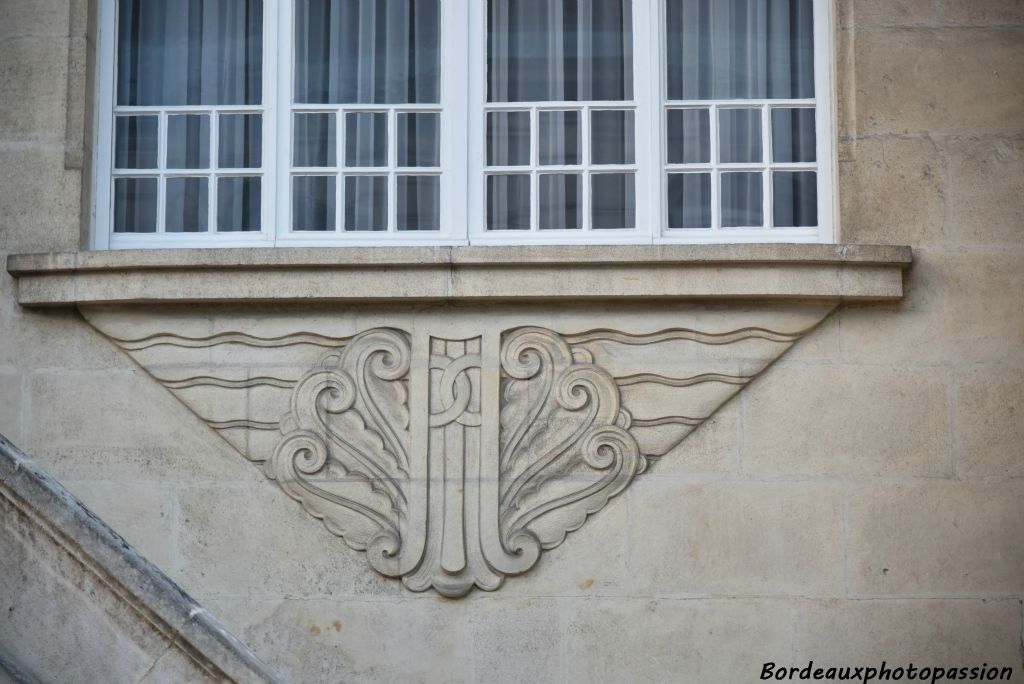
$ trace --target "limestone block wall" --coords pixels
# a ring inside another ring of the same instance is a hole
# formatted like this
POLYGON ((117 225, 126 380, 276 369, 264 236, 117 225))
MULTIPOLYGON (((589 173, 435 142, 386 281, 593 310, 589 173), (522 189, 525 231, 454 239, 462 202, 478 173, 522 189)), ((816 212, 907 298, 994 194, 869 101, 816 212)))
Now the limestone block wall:
MULTIPOLYGON (((0 428, 290 681, 660 681, 755 682, 763 662, 865 664, 885 661, 943 665, 1006 664, 1021 673, 1024 627, 1024 88, 1024 4, 1016 0, 837 0, 840 241, 912 245, 916 257, 900 304, 846 305, 533 569, 494 593, 476 592, 456 601, 411 592, 367 569, 365 560, 312 519, 130 359, 70 310, 23 310, 15 303, 11 276, 0 272, 0 428)), ((75 250, 81 242, 89 27, 85 0, 5 0, 0 35, 0 253, 75 250)))

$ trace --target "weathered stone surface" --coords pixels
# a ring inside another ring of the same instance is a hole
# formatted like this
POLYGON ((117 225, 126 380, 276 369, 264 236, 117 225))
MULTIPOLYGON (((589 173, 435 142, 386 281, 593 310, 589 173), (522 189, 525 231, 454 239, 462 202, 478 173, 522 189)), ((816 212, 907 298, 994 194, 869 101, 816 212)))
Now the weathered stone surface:
POLYGON ((304 513, 296 503, 266 483, 254 485, 214 485, 190 487, 179 493, 180 516, 178 524, 181 582, 194 593, 207 599, 237 596, 267 597, 306 596, 398 595, 398 586, 367 570, 365 561, 304 513), (229 549, 248 550, 232 554, 229 549))
POLYGON ((0 594, 4 619, 0 624, 0 639, 5 657, 26 675, 40 681, 66 681, 71 674, 79 681, 125 682, 139 681, 158 672, 162 675, 147 681, 169 681, 171 664, 179 682, 278 682, 274 674, 179 588, 59 484, 4 439, 0 438, 0 571, 0 594))
POLYGON ((0 372, 0 434, 7 436, 11 441, 22 439, 22 407, 24 402, 22 389, 23 379, 21 373, 0 372))
POLYGON ((467 629, 472 645, 470 681, 492 681, 498 684, 524 684, 558 682, 562 680, 560 664, 564 632, 562 611, 558 601, 541 599, 525 600, 502 600, 496 605, 486 602, 471 603, 467 629))
POLYGON ((934 0, 842 0, 836 4, 841 8, 851 6, 852 12, 846 12, 840 9, 838 13, 839 17, 853 16, 840 24, 845 27, 852 23, 858 28, 881 26, 914 26, 927 24, 933 21, 935 4, 934 0))
POLYGON ((850 590, 854 596, 951 597, 997 597, 1018 596, 1024 588, 1024 527, 1019 523, 1024 517, 1024 484, 1018 480, 999 483, 956 481, 934 481, 878 484, 852 487, 848 490, 849 562, 850 590))
POLYGON ((958 437, 957 470, 964 477, 1024 477, 1024 374, 1019 369, 981 367, 960 371, 957 376, 957 400, 955 425, 958 437))
POLYGON ((948 209, 947 235, 953 244, 976 245, 1007 245, 1024 246, 1024 138, 1005 139, 957 139, 948 141, 945 146, 948 163, 949 186, 945 196, 948 209))
POLYGON ((37 459, 56 475, 68 480, 145 481, 255 481, 257 475, 237 458, 237 454, 205 426, 197 423, 188 411, 142 371, 136 369, 127 371, 42 372, 33 374, 28 381, 28 397, 24 407, 29 438, 25 441, 37 454, 37 459))
POLYGON ((907 295, 903 303, 894 306, 846 307, 839 311, 843 358, 854 363, 914 365, 989 363, 1024 364, 1024 300, 1007 294, 1024 289, 1024 253, 1014 250, 994 252, 970 250, 931 250, 921 249, 914 269, 907 277, 907 295))
POLYGON ((44 37, 37 35, 21 35, 3 38, 0 42, 0 89, 4 96, 0 101, 0 140, 63 141, 66 120, 65 105, 68 59, 68 43, 66 37, 44 37))
POLYGON ((842 542, 841 489, 833 485, 818 483, 756 483, 722 482, 698 484, 642 477, 629 491, 633 525, 628 554, 630 569, 636 572, 632 591, 642 596, 776 595, 829 596, 842 589, 842 542))
POLYGON ((753 386, 743 395, 745 436, 743 462, 744 470, 762 477, 809 476, 951 476, 952 460, 949 442, 949 384, 947 371, 932 369, 896 370, 887 367, 827 366, 781 368, 753 386))
POLYGON ((471 668, 472 634, 466 627, 470 603, 418 597, 404 601, 372 599, 346 599, 264 600, 253 598, 214 599, 203 601, 256 650, 269 654, 268 663, 289 682, 425 682, 464 682, 490 680, 496 670, 483 671, 474 679, 471 668))
POLYGON ((947 22, 955 22, 967 25, 1006 24, 1019 24, 1024 23, 1024 4, 1017 0, 985 0, 981 2, 974 0, 943 0, 939 5, 941 20, 947 22))
POLYGON ((638 597, 628 600, 592 600, 579 603, 569 616, 566 633, 566 681, 581 684, 593 682, 628 682, 656 684, 681 678, 695 682, 735 682, 756 681, 764 664, 790 652, 794 627, 791 604, 784 601, 738 599, 720 600, 655 600, 638 597), (659 625, 656 629, 630 628, 631 625, 659 625))
POLYGON ((177 504, 174 492, 166 487, 137 483, 128 487, 120 483, 98 482, 67 482, 66 487, 80 500, 138 550, 145 557, 166 573, 173 575, 176 569, 177 533, 177 504))
POLYGON ((0 30, 0 37, 26 36, 33 37, 44 36, 63 37, 68 34, 70 0, 7 0, 4 7, 5 21, 0 30))
POLYGON ((857 130, 860 135, 898 134, 972 134, 1018 132, 1024 121, 1024 93, 1017 85, 1024 80, 1024 56, 1018 47, 1024 37, 1024 28, 956 31, 937 29, 862 31, 856 37, 857 99, 857 130))
POLYGON ((941 156, 934 143, 928 140, 875 139, 858 141, 856 160, 839 163, 839 193, 842 221, 840 228, 843 240, 855 243, 890 242, 896 244, 934 244, 942 241, 944 214, 941 156))
POLYGON ((1013 600, 833 600, 835 601, 801 603, 795 610, 793 664, 803 666, 808 662, 880 666, 884 660, 890 669, 913 662, 920 668, 924 666, 952 667, 990 665, 1016 667, 1019 659, 1020 603, 1013 600))
POLYGON ((44 143, 0 142, 0 206, 4 207, 3 220, 0 224, 0 251, 34 251, 52 249, 77 249, 80 239, 80 195, 81 173, 64 169, 64 147, 60 142, 44 143))

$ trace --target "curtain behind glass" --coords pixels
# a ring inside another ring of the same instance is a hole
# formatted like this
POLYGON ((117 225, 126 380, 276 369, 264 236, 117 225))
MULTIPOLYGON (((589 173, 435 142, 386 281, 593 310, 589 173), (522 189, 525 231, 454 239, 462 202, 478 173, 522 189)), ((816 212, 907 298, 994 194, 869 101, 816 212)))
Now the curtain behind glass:
POLYGON ((164 106, 187 105, 260 104, 262 100, 262 56, 263 0, 118 0, 117 101, 118 106, 164 106))
POLYGON ((748 99, 801 99, 814 97, 813 0, 666 0, 668 45, 667 57, 668 95, 670 100, 748 99))
POLYGON ((583 101, 619 101, 633 99, 631 0, 488 0, 488 102, 583 101))
POLYGON ((296 103, 333 104, 355 103, 374 104, 439 103, 439 31, 440 11, 439 0, 295 0, 295 99, 296 103))

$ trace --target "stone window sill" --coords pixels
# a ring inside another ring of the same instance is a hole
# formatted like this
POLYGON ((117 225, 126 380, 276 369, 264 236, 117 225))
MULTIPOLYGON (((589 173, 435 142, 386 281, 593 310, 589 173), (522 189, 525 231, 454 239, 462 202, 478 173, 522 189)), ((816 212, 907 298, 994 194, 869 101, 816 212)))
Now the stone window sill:
POLYGON ((6 269, 18 280, 17 301, 27 307, 168 302, 247 302, 518 301, 578 301, 618 299, 825 299, 845 301, 895 301, 903 296, 902 273, 913 263, 910 247, 861 245, 736 244, 732 245, 395 247, 330 249, 300 248, 131 250, 9 255, 6 269))

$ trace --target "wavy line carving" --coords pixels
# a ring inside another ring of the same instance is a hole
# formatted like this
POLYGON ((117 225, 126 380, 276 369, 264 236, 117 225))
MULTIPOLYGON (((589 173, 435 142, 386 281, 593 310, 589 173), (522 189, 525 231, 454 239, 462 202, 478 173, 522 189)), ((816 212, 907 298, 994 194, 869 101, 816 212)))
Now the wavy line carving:
POLYGON ((609 329, 597 329, 564 336, 565 341, 573 345, 601 341, 607 341, 630 345, 644 345, 675 340, 692 341, 709 345, 725 345, 749 339, 759 339, 783 343, 793 343, 807 332, 785 333, 759 327, 749 327, 722 333, 708 333, 688 328, 673 328, 646 334, 632 334, 609 329))
POLYGON ((734 385, 746 385, 753 377, 745 376, 711 373, 702 374, 695 376, 683 378, 675 378, 649 373, 629 375, 615 378, 617 384, 622 387, 648 383, 674 387, 687 387, 707 383, 715 382, 734 385))
POLYGON ((242 428, 267 431, 275 431, 279 429, 281 423, 275 422, 257 421, 245 419, 240 419, 221 421, 213 421, 204 419, 213 429, 220 430, 242 428))
POLYGON ((309 332, 298 332, 277 337, 263 337, 241 332, 230 331, 203 337, 191 337, 168 332, 157 333, 137 339, 121 339, 114 337, 110 338, 127 351, 139 351, 162 345, 186 348, 206 348, 226 344, 237 344, 260 348, 275 348, 299 345, 310 345, 329 348, 337 348, 344 345, 349 338, 331 337, 309 332))
POLYGON ((197 387, 217 387, 227 389, 243 389, 257 387, 271 387, 291 389, 298 381, 266 376, 259 376, 241 380, 234 380, 210 376, 195 376, 182 379, 174 380, 153 376, 168 389, 185 389, 197 387))
POLYGON ((696 427, 706 421, 708 417, 667 416, 666 416, 653 419, 633 419, 632 424, 633 427, 655 427, 667 425, 682 425, 696 427))

